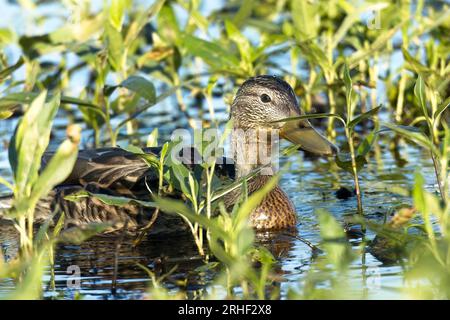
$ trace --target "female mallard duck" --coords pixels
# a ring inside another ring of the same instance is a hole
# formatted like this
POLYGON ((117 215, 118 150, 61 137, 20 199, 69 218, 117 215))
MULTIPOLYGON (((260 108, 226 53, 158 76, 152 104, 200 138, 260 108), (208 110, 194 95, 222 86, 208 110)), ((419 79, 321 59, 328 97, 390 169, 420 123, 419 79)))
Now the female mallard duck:
MULTIPOLYGON (((147 186, 158 180, 158 174, 139 156, 119 148, 104 148, 100 149, 81 151, 72 173, 65 182, 54 190, 50 196, 51 201, 43 201, 39 204, 36 216, 44 218, 57 208, 64 212, 66 225, 81 225, 91 222, 116 222, 111 231, 122 227, 126 224, 128 229, 134 231, 146 226, 151 219, 152 211, 136 205, 129 205, 122 207, 107 205, 94 197, 86 197, 77 202, 67 201, 64 196, 84 189, 92 192, 127 196, 136 198, 149 197, 147 186)), ((263 159, 271 158, 273 149, 277 142, 275 133, 297 145, 304 150, 321 155, 332 155, 337 149, 313 128, 307 120, 279 122, 283 119, 298 116, 302 114, 293 91, 289 84, 277 77, 264 75, 251 78, 244 82, 239 89, 231 106, 231 117, 233 121, 232 142, 235 149, 233 170, 237 178, 247 175, 250 171, 268 163, 263 159), (261 157, 261 150, 265 152, 265 157, 261 157), (250 157, 255 161, 247 161, 250 157)), ((294 206, 280 186, 275 186, 252 212, 250 219, 253 226, 257 229, 280 229, 295 226, 297 218, 294 206)), ((265 172, 262 171, 248 181, 248 193, 252 193, 264 186, 273 173, 272 168, 265 172)), ((165 230, 176 229, 175 224, 179 225, 176 217, 168 215, 160 215, 153 226, 154 230, 165 230)), ((239 199, 240 191, 229 194, 225 199, 225 205, 230 206, 239 199)), ((218 171, 232 176, 229 171, 230 166, 219 166, 218 171)), ((160 148, 145 148, 144 152, 158 155, 160 148)), ((44 165, 51 155, 47 154, 44 158, 44 165)))

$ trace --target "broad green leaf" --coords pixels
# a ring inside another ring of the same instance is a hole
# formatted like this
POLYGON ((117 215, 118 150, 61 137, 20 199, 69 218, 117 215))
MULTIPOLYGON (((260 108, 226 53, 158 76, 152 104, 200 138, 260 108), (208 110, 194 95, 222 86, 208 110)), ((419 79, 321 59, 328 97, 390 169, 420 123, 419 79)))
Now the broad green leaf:
POLYGON ((240 55, 246 64, 250 64, 251 67, 252 60, 252 56, 253 50, 251 45, 247 39, 243 36, 239 30, 231 21, 227 20, 225 22, 225 27, 229 38, 234 42, 235 42, 239 50, 240 55))
POLYGON ((131 76, 128 78, 119 85, 135 92, 144 98, 150 103, 155 103, 156 101, 156 91, 154 86, 151 82, 144 78, 139 76, 131 76))
POLYGON ((166 3, 162 7, 157 17, 158 34, 164 42, 170 45, 179 45, 180 38, 182 33, 174 10, 170 4, 166 3))
POLYGON ((0 28, 0 48, 13 42, 15 37, 15 36, 14 32, 10 29, 4 28, 0 28))
POLYGON ((214 42, 210 42, 190 35, 185 34, 182 39, 184 48, 191 54, 198 57, 202 58, 206 63, 215 69, 222 70, 226 70, 230 68, 238 68, 240 64, 239 59, 233 55, 227 50, 223 48, 218 44, 214 42))
POLYGON ((314 4, 307 0, 291 0, 292 19, 293 19, 297 39, 301 41, 309 40, 316 37, 317 35, 320 22, 319 17, 318 6, 314 4))
POLYGON ((47 93, 44 91, 33 101, 23 117, 19 122, 15 133, 11 141, 9 148, 9 157, 10 163, 13 173, 16 189, 15 195, 18 197, 25 197, 30 195, 31 187, 37 179, 40 165, 40 160, 49 142, 51 127, 58 108, 60 99, 59 94, 56 94, 51 101, 45 103, 47 93))
POLYGON ((329 63, 325 53, 321 48, 311 41, 303 41, 298 43, 301 52, 305 57, 311 65, 319 65, 324 72, 332 72, 333 70, 332 66, 329 63))
POLYGON ((78 144, 68 139, 61 144, 40 175, 33 187, 30 201, 34 204, 42 197, 48 194, 51 189, 65 180, 70 174, 76 161, 78 154, 78 144))
POLYGON ((136 93, 140 96, 147 100, 151 104, 156 103, 156 91, 153 83, 144 78, 140 76, 130 76, 120 84, 115 86, 105 86, 104 93, 106 96, 110 96, 114 92, 116 88, 121 87, 126 88, 136 93))

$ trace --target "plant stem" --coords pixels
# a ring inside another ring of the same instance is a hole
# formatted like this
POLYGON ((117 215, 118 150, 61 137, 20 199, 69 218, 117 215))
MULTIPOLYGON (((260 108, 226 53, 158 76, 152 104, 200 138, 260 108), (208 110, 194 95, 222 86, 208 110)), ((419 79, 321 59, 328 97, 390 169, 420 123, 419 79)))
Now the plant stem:
MULTIPOLYGON (((336 112, 336 105, 334 97, 334 93, 331 88, 329 84, 328 86, 328 90, 327 90, 330 108, 330 113, 335 114, 336 112)), ((327 131, 328 135, 332 138, 334 138, 336 137, 336 133, 334 129, 334 117, 329 117, 328 120, 328 124, 327 131)))
POLYGON ((439 171, 439 163, 438 163, 436 158, 430 150, 430 152, 436 177, 439 190, 442 199, 445 203, 446 195, 442 185, 440 176, 439 171))
POLYGON ((403 112, 404 98, 404 94, 406 83, 407 77, 406 79, 406 74, 405 70, 401 70, 401 77, 399 83, 399 85, 396 110, 395 119, 397 123, 401 123, 403 112))
POLYGON ((357 198, 358 213, 363 216, 363 211, 361 195, 359 181, 357 169, 356 156, 355 158, 354 142, 349 128, 347 127, 346 126, 345 130, 347 137, 350 153, 351 155, 352 171, 354 179, 355 187, 357 198))

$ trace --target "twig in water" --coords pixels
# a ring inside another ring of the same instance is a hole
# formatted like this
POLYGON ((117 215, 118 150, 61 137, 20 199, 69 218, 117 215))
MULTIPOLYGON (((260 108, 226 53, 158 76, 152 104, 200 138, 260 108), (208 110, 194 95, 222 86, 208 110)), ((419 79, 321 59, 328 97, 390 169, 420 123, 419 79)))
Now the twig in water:
POLYGON ((120 254, 120 249, 126 233, 128 228, 128 219, 127 219, 123 228, 123 230, 120 236, 117 240, 116 244, 114 260, 114 267, 113 278, 111 288, 111 292, 113 295, 116 294, 117 284, 118 263, 118 261, 120 254))
POLYGON ((305 244, 312 250, 313 254, 319 254, 324 252, 319 248, 313 244, 308 240, 298 235, 294 235, 287 233, 283 233, 281 234, 290 237, 291 237, 304 243, 305 244))

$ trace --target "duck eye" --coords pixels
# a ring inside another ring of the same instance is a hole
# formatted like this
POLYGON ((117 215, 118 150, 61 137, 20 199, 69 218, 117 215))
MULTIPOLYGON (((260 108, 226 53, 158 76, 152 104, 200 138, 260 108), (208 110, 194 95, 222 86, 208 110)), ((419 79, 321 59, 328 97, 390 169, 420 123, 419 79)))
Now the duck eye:
POLYGON ((263 103, 267 103, 271 101, 271 100, 270 96, 266 94, 262 94, 260 97, 260 98, 263 103))

